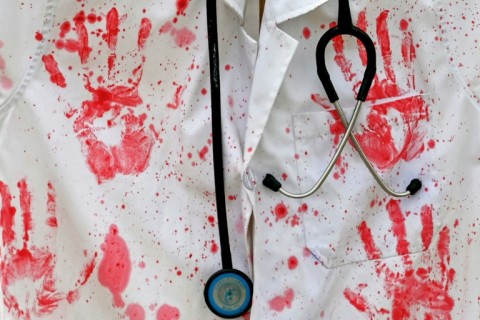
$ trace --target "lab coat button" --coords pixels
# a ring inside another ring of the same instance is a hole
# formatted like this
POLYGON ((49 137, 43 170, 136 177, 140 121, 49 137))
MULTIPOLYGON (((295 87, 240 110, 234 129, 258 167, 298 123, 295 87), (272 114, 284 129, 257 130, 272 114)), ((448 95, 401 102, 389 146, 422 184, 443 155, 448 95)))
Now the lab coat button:
POLYGON ((252 169, 247 168, 244 172, 242 178, 243 184, 245 188, 249 190, 253 190, 255 186, 256 183, 255 180, 253 173, 251 170, 252 169))

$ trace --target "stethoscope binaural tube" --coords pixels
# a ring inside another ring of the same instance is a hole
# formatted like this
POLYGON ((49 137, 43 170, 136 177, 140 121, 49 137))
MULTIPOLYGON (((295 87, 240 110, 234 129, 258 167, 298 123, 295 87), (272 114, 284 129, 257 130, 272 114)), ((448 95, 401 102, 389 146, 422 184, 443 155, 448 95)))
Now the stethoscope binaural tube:
POLYGON ((349 139, 353 142, 355 148, 371 173, 379 185, 385 192, 394 197, 404 197, 416 194, 421 188, 423 183, 418 179, 413 179, 407 187, 405 192, 397 192, 390 189, 376 171, 366 156, 363 150, 352 132, 363 102, 365 101, 374 79, 376 71, 376 56, 375 47, 372 40, 367 34, 357 27, 353 25, 348 0, 339 0, 338 25, 330 29, 321 37, 317 46, 316 56, 317 66, 317 72, 324 88, 330 101, 335 107, 341 119, 343 125, 346 127, 346 131, 335 153, 324 172, 315 185, 309 191, 302 193, 292 193, 283 189, 281 184, 272 174, 267 174, 263 181, 263 185, 276 192, 279 192, 287 197, 299 199, 311 196, 321 187, 328 177, 349 139), (350 122, 348 122, 340 104, 339 99, 329 74, 326 66, 325 55, 327 45, 335 36, 350 35, 356 37, 363 45, 367 53, 367 64, 363 79, 357 97, 357 102, 352 116, 350 122))
POLYGON ((213 159, 218 227, 219 233, 222 264, 222 269, 212 275, 205 284, 204 295, 205 301, 210 310, 218 316, 227 319, 236 318, 245 314, 251 308, 253 293, 253 285, 249 277, 239 270, 233 269, 228 232, 228 224, 226 210, 225 193, 223 169, 222 134, 220 77, 219 68, 218 39, 217 23, 216 0, 206 0, 207 7, 208 41, 209 51, 211 95, 212 129, 213 159))

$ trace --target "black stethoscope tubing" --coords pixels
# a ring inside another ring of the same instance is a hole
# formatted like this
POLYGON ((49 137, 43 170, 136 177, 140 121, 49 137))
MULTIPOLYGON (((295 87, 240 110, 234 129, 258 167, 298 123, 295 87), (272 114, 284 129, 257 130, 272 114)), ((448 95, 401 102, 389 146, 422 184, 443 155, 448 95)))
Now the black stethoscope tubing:
POLYGON ((253 288, 253 284, 249 277, 242 272, 233 268, 229 239, 227 214, 225 196, 222 138, 221 97, 219 62, 217 16, 216 0, 207 0, 207 22, 210 72, 212 137, 214 177, 218 225, 222 266, 222 269, 215 273, 208 279, 204 291, 204 295, 206 303, 210 310, 218 316, 229 319, 236 318, 245 314, 250 309, 252 302, 253 288))

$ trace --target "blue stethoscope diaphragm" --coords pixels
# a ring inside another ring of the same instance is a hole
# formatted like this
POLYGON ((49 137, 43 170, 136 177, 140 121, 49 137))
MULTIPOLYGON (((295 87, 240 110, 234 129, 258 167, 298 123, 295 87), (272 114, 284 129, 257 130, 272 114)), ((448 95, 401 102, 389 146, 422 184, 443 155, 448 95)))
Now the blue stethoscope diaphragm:
POLYGON ((253 285, 248 276, 238 270, 232 269, 222 269, 211 276, 207 282, 204 291, 205 300, 207 305, 212 312, 218 316, 228 319, 236 318, 245 314, 250 309, 252 302, 253 285))

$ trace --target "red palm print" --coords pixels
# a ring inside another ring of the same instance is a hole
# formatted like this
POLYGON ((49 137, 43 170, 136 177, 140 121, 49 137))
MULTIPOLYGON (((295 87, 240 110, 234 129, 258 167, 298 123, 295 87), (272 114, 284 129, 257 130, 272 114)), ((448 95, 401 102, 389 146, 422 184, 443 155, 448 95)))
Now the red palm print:
MULTIPOLYGON (((414 263, 411 259, 405 223, 405 216, 400 207, 400 200, 391 200, 387 205, 387 209, 392 225, 391 229, 397 240, 396 251, 402 258, 403 264, 400 271, 389 268, 386 263, 379 260, 375 262, 376 276, 383 281, 383 286, 385 290, 385 295, 391 302, 391 309, 377 307, 372 304, 362 292, 369 284, 360 284, 353 290, 349 288, 344 290, 344 296, 350 303, 354 307, 369 319, 377 319, 382 318, 396 320, 418 319, 429 320, 452 320, 451 312, 454 306, 454 301, 448 292, 455 277, 455 270, 449 267, 450 259, 450 232, 446 226, 440 231, 436 249, 436 261, 429 252, 424 253, 421 263, 414 263)), ((375 243, 374 238, 367 223, 363 222, 357 227, 366 252, 369 259, 380 259, 382 255, 375 243)), ((424 206, 421 213, 422 231, 421 236, 425 250, 430 247, 433 235, 432 207, 424 206)))
MULTIPOLYGON (((397 64, 392 61, 393 52, 392 52, 388 22, 389 12, 384 10, 376 19, 377 46, 380 50, 384 71, 380 77, 378 72, 370 91, 367 100, 382 100, 392 98, 393 101, 378 104, 372 107, 366 119, 366 123, 360 124, 356 134, 357 139, 372 163, 380 169, 390 169, 401 161, 410 161, 425 151, 424 141, 426 134, 422 124, 429 120, 429 107, 420 95, 408 96, 409 93, 415 90, 415 79, 413 71, 413 63, 416 57, 415 48, 407 20, 400 21, 399 30, 402 38, 401 43, 401 51, 402 61, 397 64), (398 68, 401 64, 408 71, 404 89, 400 86, 395 72, 394 65, 398 68), (400 139, 397 138, 399 131, 403 131, 400 139), (388 117, 395 117, 392 122, 388 117)), ((355 91, 360 87, 362 74, 357 74, 352 71, 352 62, 346 57, 344 40, 340 37, 336 37, 333 41, 335 53, 335 61, 340 68, 347 82, 351 84, 355 91)), ((335 136, 334 140, 337 145, 345 130, 337 113, 332 111, 333 120, 330 125, 330 131, 335 136)), ((366 11, 361 11, 358 17, 358 26, 367 32, 369 27, 366 17, 366 11)), ((358 43, 359 54, 362 64, 366 67, 367 57, 363 44, 358 43)), ((312 94, 312 100, 326 108, 330 108, 328 101, 324 101, 318 94, 312 94)))
MULTIPOLYGON (((88 100, 84 101, 80 107, 67 113, 67 118, 74 117, 74 131, 79 139, 90 170, 95 174, 99 183, 113 179, 117 174, 132 175, 142 173, 148 166, 152 148, 155 142, 155 131, 153 127, 145 129, 146 114, 135 112, 143 103, 139 90, 145 58, 142 53, 150 35, 152 26, 150 20, 146 18, 141 19, 139 28, 136 48, 131 55, 138 60, 138 66, 131 71, 131 75, 126 79, 120 78, 121 70, 117 70, 126 56, 117 57, 117 43, 120 33, 121 22, 126 16, 120 17, 116 8, 112 8, 105 17, 91 13, 87 15, 83 10, 74 16, 72 22, 66 21, 60 25, 59 39, 55 43, 57 48, 78 55, 81 64, 84 81, 84 87, 92 97, 88 100), (92 36, 95 43, 100 40, 100 48, 106 45, 109 55, 103 69, 107 75, 95 75, 91 69, 92 61, 97 59, 93 55, 101 50, 96 51, 90 46, 92 36), (96 123, 99 119, 103 123, 104 129, 109 130, 121 129, 120 140, 115 143, 107 143, 101 139, 96 123)), ((43 56, 44 67, 50 75, 51 81, 60 87, 68 87, 65 78, 60 70, 53 54, 43 56)))
MULTIPOLYGON (((7 309, 21 319, 30 319, 54 313, 63 300, 73 304, 79 297, 79 288, 85 285, 89 279, 95 267, 96 254, 90 261, 84 265, 81 275, 69 291, 62 291, 57 288, 55 273, 56 267, 56 257, 51 248, 47 245, 41 247, 29 245, 32 230, 36 222, 32 218, 31 204, 32 200, 32 195, 29 190, 26 180, 22 180, 18 183, 20 208, 22 213, 21 218, 23 227, 22 240, 18 239, 15 229, 15 220, 18 209, 12 205, 12 197, 9 187, 4 183, 0 181, 0 194, 2 201, 1 211, 2 241, 3 249, 2 253, 1 274, 2 278, 1 285, 3 296, 3 303, 7 309), (15 292, 22 292, 22 296, 16 296, 15 292), (21 247, 16 245, 22 243, 21 247)), ((47 197, 47 205, 44 223, 50 228, 51 234, 47 238, 54 241, 55 233, 58 226, 55 189, 49 182, 47 197)))

